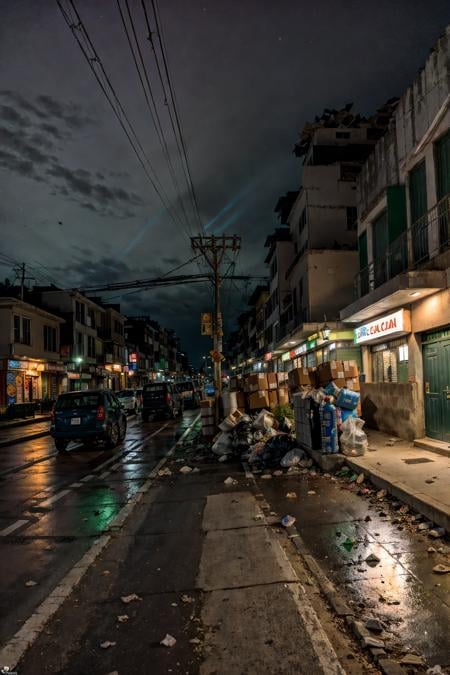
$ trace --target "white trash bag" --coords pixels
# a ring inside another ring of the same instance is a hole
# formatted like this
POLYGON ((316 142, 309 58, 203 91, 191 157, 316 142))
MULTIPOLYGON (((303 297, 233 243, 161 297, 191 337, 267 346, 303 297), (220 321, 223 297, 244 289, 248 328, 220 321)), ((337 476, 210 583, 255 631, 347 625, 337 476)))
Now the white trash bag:
POLYGON ((347 456, 352 456, 354 457, 364 455, 368 447, 368 441, 367 436, 363 430, 364 420, 350 416, 343 422, 341 427, 342 433, 340 440, 342 453, 347 456))
POLYGON ((297 465, 304 457, 304 453, 300 448, 296 448, 287 452, 280 461, 280 465, 285 468, 291 467, 297 465))

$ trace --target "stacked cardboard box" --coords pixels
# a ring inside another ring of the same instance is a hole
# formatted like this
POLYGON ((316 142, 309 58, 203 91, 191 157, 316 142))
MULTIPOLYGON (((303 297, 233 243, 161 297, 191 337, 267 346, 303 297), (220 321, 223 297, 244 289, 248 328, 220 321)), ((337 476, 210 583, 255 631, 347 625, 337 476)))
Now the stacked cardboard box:
POLYGON ((332 360, 321 364, 316 368, 295 368, 288 373, 289 389, 294 392, 297 391, 303 387, 308 386, 315 388, 323 387, 333 381, 339 388, 346 388, 355 391, 359 391, 359 371, 356 361, 352 360, 343 361, 337 360, 332 360))
POLYGON ((271 373, 253 373, 242 376, 236 376, 230 379, 230 389, 236 394, 236 404, 238 409, 243 413, 245 409, 256 410, 264 408, 269 409, 273 409, 280 405, 288 404, 290 399, 288 385, 288 377, 287 373, 271 373))
POLYGON ((214 404, 214 399, 205 399, 200 402, 201 415, 202 431, 202 435, 208 437, 213 436, 216 430, 215 427, 214 404))

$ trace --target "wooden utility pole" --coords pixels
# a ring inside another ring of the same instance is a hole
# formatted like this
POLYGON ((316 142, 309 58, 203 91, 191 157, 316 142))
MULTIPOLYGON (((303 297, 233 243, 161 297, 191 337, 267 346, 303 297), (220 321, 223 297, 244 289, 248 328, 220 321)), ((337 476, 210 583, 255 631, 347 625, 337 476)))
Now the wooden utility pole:
POLYGON ((221 395, 222 391, 221 363, 223 344, 223 327, 220 298, 221 280, 220 269, 226 250, 229 250, 236 253, 240 250, 241 242, 241 238, 236 235, 209 236, 201 235, 202 236, 191 237, 192 249, 201 253, 213 272, 214 296, 213 345, 213 351, 217 357, 215 359, 213 354, 214 368, 214 379, 217 401, 221 395))

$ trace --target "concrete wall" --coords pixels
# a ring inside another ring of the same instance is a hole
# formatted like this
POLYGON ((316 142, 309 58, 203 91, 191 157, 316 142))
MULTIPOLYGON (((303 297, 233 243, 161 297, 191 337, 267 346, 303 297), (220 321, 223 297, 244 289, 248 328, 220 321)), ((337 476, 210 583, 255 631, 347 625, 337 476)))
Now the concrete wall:
POLYGON ((411 324, 412 330, 416 333, 427 331, 431 331, 450 324, 450 288, 443 291, 432 295, 411 305, 411 324))
POLYGON ((307 253, 307 268, 310 316, 310 321, 323 321, 324 313, 330 321, 339 319, 339 310, 354 300, 354 277, 356 273, 358 264, 358 255, 356 251, 327 250, 323 251, 314 250, 307 253))
POLYGON ((411 441, 424 436, 425 432, 423 420, 423 406, 420 400, 418 383, 361 383, 361 393, 362 415, 368 428, 379 430, 411 441))

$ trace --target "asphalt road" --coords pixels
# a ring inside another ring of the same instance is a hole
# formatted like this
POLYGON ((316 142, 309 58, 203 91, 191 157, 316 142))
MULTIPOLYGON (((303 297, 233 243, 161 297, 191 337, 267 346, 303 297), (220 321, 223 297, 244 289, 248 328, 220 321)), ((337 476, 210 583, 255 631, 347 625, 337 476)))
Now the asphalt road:
POLYGON ((112 451, 96 448, 91 450, 72 444, 67 453, 57 454, 50 436, 0 448, 0 554, 1 558, 0 595, 0 643, 5 643, 103 532, 107 530, 110 522, 137 491, 153 468, 193 419, 194 413, 186 412, 182 421, 155 421, 143 424, 140 419, 130 418, 125 441, 112 451))

